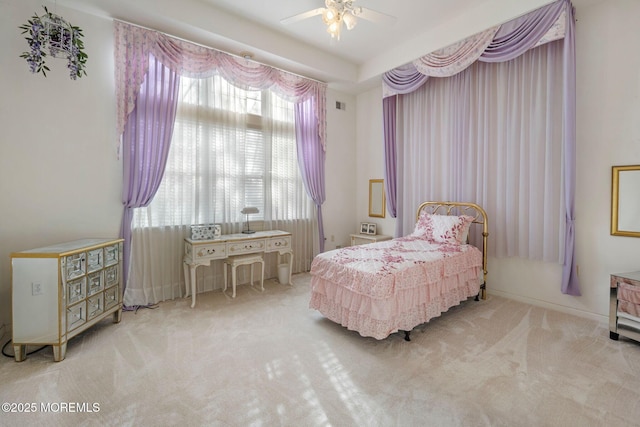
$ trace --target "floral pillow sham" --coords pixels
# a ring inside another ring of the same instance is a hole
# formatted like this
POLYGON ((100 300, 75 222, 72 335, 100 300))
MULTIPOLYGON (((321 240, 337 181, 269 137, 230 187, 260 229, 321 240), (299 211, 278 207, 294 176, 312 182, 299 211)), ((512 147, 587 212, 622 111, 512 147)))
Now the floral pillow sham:
POLYGON ((415 226, 412 236, 427 240, 436 243, 461 244, 466 244, 468 233, 470 226, 474 219, 473 217, 466 215, 456 216, 432 214, 422 212, 415 226))

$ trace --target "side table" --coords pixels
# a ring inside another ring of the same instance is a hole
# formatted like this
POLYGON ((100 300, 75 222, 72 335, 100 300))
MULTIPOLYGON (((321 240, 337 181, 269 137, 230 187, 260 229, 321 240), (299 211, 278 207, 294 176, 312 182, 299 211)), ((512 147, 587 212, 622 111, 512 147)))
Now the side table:
POLYGON ((616 340, 622 335, 633 340, 640 342, 640 271, 628 273, 612 274, 610 281, 610 313, 609 326, 611 339, 616 340))
POLYGON ((391 240, 393 237, 386 235, 378 235, 356 234, 351 234, 351 246, 372 243, 382 241, 391 240))

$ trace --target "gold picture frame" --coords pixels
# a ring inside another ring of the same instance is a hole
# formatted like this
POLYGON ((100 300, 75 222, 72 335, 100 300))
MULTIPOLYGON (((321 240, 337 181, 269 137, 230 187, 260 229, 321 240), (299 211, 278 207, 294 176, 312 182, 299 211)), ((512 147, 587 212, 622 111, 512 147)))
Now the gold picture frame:
POLYGON ((611 235, 633 237, 640 237, 640 165, 629 165, 625 166, 612 166, 612 187, 611 210, 611 235))
POLYGON ((384 179, 370 179, 369 182, 369 217, 373 217, 384 218, 386 213, 385 208, 386 204, 384 188, 384 179))

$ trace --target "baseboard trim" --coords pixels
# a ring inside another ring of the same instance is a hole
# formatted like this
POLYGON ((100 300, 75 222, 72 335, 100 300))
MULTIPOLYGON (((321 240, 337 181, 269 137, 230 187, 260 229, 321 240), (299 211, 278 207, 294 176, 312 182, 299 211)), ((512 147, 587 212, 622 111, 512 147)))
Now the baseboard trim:
POLYGON ((608 316, 598 314, 565 306, 559 304, 555 304, 533 298, 524 297, 519 295, 511 294, 507 292, 496 290, 488 289, 486 293, 492 294, 509 299, 552 310, 585 318, 596 321, 601 324, 608 325, 609 320, 608 316))
POLYGON ((4 345, 5 343, 5 334, 7 334, 9 329, 8 329, 7 325, 3 324, 1 324, 0 327, 0 346, 4 345))

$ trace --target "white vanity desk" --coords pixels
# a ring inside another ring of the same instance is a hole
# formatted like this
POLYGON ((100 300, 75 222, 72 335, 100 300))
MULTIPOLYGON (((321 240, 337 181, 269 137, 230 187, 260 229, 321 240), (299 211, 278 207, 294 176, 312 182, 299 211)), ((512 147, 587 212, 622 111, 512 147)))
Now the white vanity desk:
POLYGON ((293 258, 293 253, 291 243, 291 233, 277 230, 259 231, 252 234, 242 234, 242 233, 223 235, 218 238, 210 240, 193 240, 185 237, 185 252, 183 261, 186 291, 186 298, 191 291, 192 299, 191 308, 195 307, 196 299, 196 270, 198 266, 210 265, 211 261, 224 259, 231 256, 255 253, 263 253, 278 252, 278 264, 280 264, 280 257, 285 254, 289 254, 288 260, 289 270, 288 282, 291 286, 291 277, 293 258))

